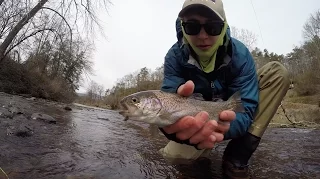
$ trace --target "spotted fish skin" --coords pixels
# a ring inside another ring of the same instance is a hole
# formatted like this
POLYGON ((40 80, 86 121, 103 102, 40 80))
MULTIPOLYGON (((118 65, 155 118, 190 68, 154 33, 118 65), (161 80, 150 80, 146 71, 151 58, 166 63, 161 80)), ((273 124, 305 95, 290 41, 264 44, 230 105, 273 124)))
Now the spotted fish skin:
POLYGON ((233 95, 226 101, 221 101, 217 102, 201 100, 192 96, 188 97, 184 97, 179 95, 175 93, 170 93, 159 90, 150 90, 146 91, 143 91, 132 94, 125 97, 119 102, 120 109, 119 113, 125 117, 125 120, 131 120, 143 122, 157 125, 161 127, 173 124, 180 119, 185 116, 194 116, 201 111, 205 111, 208 112, 210 120, 218 120, 219 113, 224 110, 232 110, 236 112, 245 112, 243 105, 241 101, 241 97, 239 92, 237 92, 233 95))

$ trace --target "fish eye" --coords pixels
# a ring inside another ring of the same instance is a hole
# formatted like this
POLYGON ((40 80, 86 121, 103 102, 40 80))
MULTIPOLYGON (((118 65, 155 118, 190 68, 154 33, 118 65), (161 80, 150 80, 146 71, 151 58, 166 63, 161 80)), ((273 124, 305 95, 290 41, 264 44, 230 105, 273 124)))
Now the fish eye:
POLYGON ((133 103, 137 103, 138 101, 139 100, 135 97, 131 97, 133 98, 131 99, 133 103))

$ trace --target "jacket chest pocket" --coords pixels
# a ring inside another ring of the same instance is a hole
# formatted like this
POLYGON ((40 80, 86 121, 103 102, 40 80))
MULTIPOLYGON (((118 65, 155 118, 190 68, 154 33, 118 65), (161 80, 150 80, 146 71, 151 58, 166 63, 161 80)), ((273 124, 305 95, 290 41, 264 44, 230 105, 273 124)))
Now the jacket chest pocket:
POLYGON ((197 71, 193 69, 191 69, 187 71, 186 70, 184 76, 186 81, 191 80, 194 82, 195 86, 194 93, 201 93, 206 100, 213 100, 218 98, 222 99, 226 91, 226 87, 224 79, 221 78, 225 77, 223 76, 224 72, 221 72, 206 74, 203 72, 197 71), (219 74, 222 73, 223 73, 223 74, 219 74))

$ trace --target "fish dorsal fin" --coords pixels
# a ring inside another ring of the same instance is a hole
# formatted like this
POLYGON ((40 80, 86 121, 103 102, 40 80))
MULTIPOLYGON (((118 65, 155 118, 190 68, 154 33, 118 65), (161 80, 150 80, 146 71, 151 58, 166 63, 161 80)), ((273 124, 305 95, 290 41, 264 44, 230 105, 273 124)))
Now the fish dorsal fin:
POLYGON ((230 97, 228 101, 230 102, 230 100, 233 106, 234 106, 232 110, 236 112, 245 112, 245 110, 241 100, 241 95, 240 91, 235 92, 231 97, 230 97))
POLYGON ((204 99, 202 94, 200 93, 193 93, 190 97, 190 98, 198 100, 205 101, 205 99, 204 99))
POLYGON ((237 102, 241 102, 241 95, 240 91, 236 91, 229 99, 237 102))

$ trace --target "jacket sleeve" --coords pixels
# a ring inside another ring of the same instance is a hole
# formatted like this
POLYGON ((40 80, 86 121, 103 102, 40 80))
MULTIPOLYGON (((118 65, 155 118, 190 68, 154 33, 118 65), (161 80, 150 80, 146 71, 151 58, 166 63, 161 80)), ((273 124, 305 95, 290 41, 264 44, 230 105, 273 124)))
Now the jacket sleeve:
POLYGON ((161 90, 167 92, 176 93, 179 86, 185 83, 185 79, 182 76, 182 71, 179 62, 178 63, 179 59, 177 58, 181 58, 181 57, 180 53, 176 52, 180 50, 179 47, 178 42, 171 47, 165 57, 164 66, 164 78, 162 83, 161 90))
POLYGON ((255 67, 255 64, 250 52, 246 49, 246 54, 237 58, 244 63, 237 65, 240 70, 237 77, 234 78, 228 88, 228 98, 235 92, 240 91, 241 93, 241 100, 244 106, 245 112, 241 113, 236 113, 236 119, 231 122, 229 131, 226 133, 224 138, 225 140, 239 137, 244 135, 248 130, 253 121, 255 112, 257 108, 258 104, 259 94, 259 88, 257 75, 255 67), (241 60, 238 58, 244 58, 241 60))

